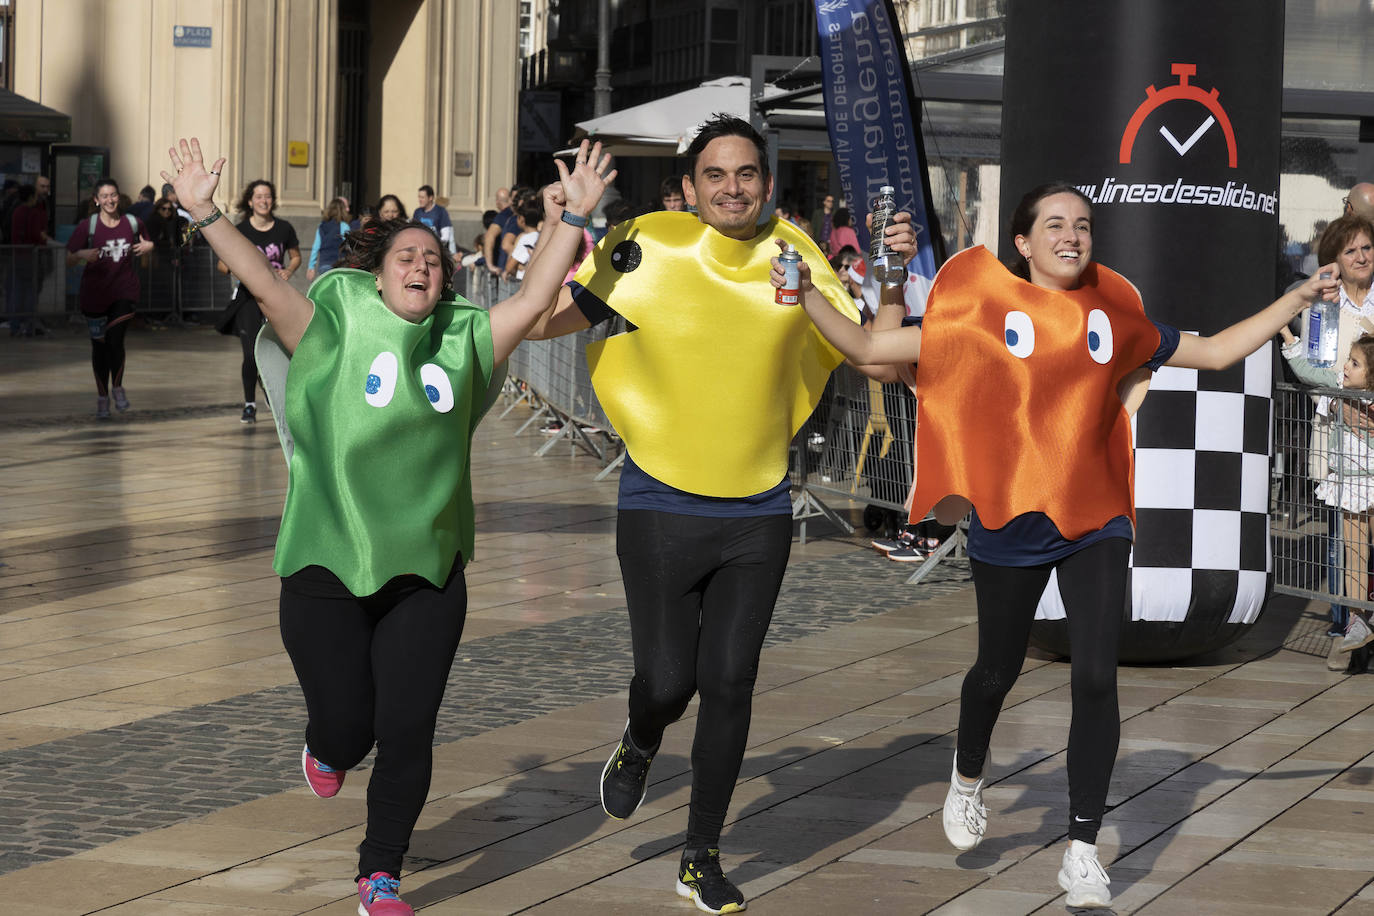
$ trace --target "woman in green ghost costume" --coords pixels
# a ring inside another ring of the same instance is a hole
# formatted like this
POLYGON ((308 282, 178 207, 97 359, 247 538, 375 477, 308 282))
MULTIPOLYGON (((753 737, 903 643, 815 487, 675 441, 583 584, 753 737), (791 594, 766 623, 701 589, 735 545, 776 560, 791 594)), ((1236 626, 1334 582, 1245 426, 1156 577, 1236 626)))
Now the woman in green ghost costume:
POLYGON ((196 138, 170 150, 174 176, 163 173, 220 259, 254 294, 291 361, 282 405, 294 445, 274 568, 281 577, 280 628, 306 701, 308 720, 302 763, 310 789, 323 798, 338 793, 347 770, 378 748, 367 791, 368 819, 357 875, 361 912, 371 916, 411 914, 397 892, 404 853, 429 788, 434 724, 466 616, 463 564, 471 557, 474 538, 469 453, 494 368, 503 363, 551 303, 582 240, 582 226, 614 175, 599 148, 581 144, 572 172, 557 161, 560 179, 543 193, 566 212, 543 251, 529 265, 519 292, 485 312, 452 294, 452 261, 432 229, 394 219, 359 231, 346 265, 322 275, 304 296, 271 270, 264 256, 227 221, 212 202, 225 159, 207 166, 196 138))

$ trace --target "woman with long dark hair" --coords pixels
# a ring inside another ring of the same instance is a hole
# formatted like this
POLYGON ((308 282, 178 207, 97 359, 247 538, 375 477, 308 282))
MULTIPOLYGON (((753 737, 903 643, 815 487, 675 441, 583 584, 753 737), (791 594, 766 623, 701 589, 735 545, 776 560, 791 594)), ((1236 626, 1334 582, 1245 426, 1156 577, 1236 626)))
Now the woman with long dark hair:
POLYGON ((407 916, 414 911, 398 897, 403 858, 430 785, 434 727, 466 616, 465 564, 472 556, 475 534, 470 475, 471 438, 497 370, 551 304, 581 237, 580 228, 615 174, 597 146, 581 145, 572 174, 558 161, 560 181, 544 191, 565 213, 514 295, 486 311, 457 297, 452 288, 453 262, 436 234, 426 226, 396 220, 375 223, 349 234, 348 259, 300 294, 245 236, 229 227, 212 201, 224 159, 207 164, 195 139, 170 151, 178 194, 218 256, 256 295, 291 363, 282 404, 274 405, 290 429, 289 485, 273 565, 282 580, 279 626, 305 697, 308 720, 301 762, 310 789, 321 798, 336 795, 349 771, 377 747, 367 793, 368 817, 355 877, 363 916, 407 916))
POLYGON ((1120 730, 1116 683, 1117 649, 1134 528, 1129 411, 1140 404, 1143 374, 1164 366, 1220 370, 1251 354, 1318 297, 1334 295, 1335 281, 1316 277, 1256 314, 1209 337, 1186 334, 1147 319, 1138 293, 1127 280, 1092 261, 1093 206, 1083 194, 1068 184, 1047 184, 1026 194, 1012 217, 1010 236, 1017 257, 1010 271, 979 245, 947 261, 934 281, 923 326, 866 333, 808 289, 804 305, 821 332, 854 364, 917 363, 918 419, 917 475, 911 517, 920 520, 934 504, 938 521, 954 522, 972 508, 968 550, 977 598, 979 653, 963 682, 956 756, 943 814, 945 835, 958 850, 970 850, 983 840, 988 816, 982 801, 991 735, 1004 701, 1023 665, 1037 602, 1054 572, 1066 611, 1072 650, 1072 719, 1068 741, 1069 839, 1058 878, 1070 907, 1110 906, 1111 896, 1095 843, 1103 816, 1120 730), (1006 437, 997 456, 961 447, 989 428, 1006 437))
MULTIPOLYGON (((246 186, 236 207, 242 217, 238 225, 239 232, 266 257, 275 275, 283 281, 288 280, 299 267, 301 260, 298 238, 290 222, 275 217, 277 198, 274 184, 266 179, 256 179, 246 186)), ((259 305, 260 295, 243 277, 238 276, 239 284, 233 299, 217 326, 220 333, 237 336, 242 348, 241 379, 244 401, 241 423, 252 424, 256 419, 256 392, 258 384, 258 370, 254 348, 264 317, 259 305)), ((222 258, 217 265, 221 273, 231 274, 231 269, 222 258)), ((178 188, 178 196, 184 200, 178 188)))
POLYGON ((123 411, 130 407, 123 385, 125 362, 124 335, 134 316, 141 286, 134 260, 152 250, 153 244, 148 238, 146 228, 121 210, 118 185, 111 177, 97 180, 92 199, 95 211, 80 221, 68 242, 67 264, 84 263, 78 300, 81 311, 87 321, 92 347, 92 363, 98 395, 96 417, 109 419, 111 396, 116 410, 123 411))

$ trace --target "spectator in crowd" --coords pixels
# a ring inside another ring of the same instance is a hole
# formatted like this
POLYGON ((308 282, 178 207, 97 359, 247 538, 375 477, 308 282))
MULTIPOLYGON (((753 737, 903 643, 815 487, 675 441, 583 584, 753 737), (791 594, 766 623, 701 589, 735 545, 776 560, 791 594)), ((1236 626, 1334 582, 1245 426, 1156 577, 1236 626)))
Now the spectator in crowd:
POLYGON ((316 277, 332 268, 338 262, 341 241, 350 231, 348 206, 346 200, 335 197, 323 211, 322 220, 316 232, 308 264, 307 280, 313 282, 316 277))
POLYGON ((167 303, 167 312, 174 316, 180 315, 179 285, 174 282, 182 262, 182 247, 186 241, 187 221, 179 215, 173 203, 164 197, 156 201, 146 222, 148 234, 154 245, 152 268, 154 280, 150 281, 153 289, 166 294, 172 301, 167 303))
POLYGON ((10 255, 11 265, 7 287, 7 307, 10 336, 32 336, 36 333, 44 333, 36 320, 37 294, 41 276, 36 260, 49 242, 46 208, 39 203, 36 185, 22 185, 15 196, 17 203, 10 213, 7 235, 13 248, 10 255))
POLYGON ((833 215, 835 199, 832 194, 826 194, 822 200, 821 205, 814 210, 811 217, 811 225, 812 237, 824 251, 838 252, 838 249, 831 249, 829 243, 833 225, 833 215))
POLYGON ((842 207, 835 210, 832 217, 832 228, 829 241, 829 250, 833 253, 837 253, 845 247, 852 247, 857 251, 861 250, 857 234, 852 226, 850 212, 847 208, 842 207))
POLYGON ((376 208, 373 205, 365 204, 360 207, 355 220, 356 227, 350 225, 350 231, 354 228, 363 228, 376 221, 378 217, 376 208))
POLYGON ((151 251, 154 245, 147 237, 146 228, 131 217, 119 211, 119 190, 116 181, 107 177, 97 181, 95 188, 96 214, 78 223, 67 244, 69 265, 84 263, 78 299, 80 309, 86 318, 92 346, 92 362, 97 390, 97 418, 110 418, 110 395, 119 411, 127 410, 130 405, 123 386, 125 362, 124 336, 139 299, 140 285, 134 259, 151 251))
POLYGON ((871 315, 866 309, 862 294, 862 288, 866 270, 865 262, 857 250, 851 247, 846 247, 830 258, 829 262, 842 284, 854 300, 862 319, 866 321, 871 315))
POLYGON ((377 205, 377 216, 380 221, 385 222, 398 219, 403 220, 409 219, 407 212, 397 195, 387 194, 381 197, 377 205))
POLYGON ((1345 214, 1352 214, 1370 221, 1374 221, 1374 183, 1360 182, 1351 188, 1344 202, 1345 214))
POLYGON ((518 281, 523 279, 525 268, 528 264, 538 240, 544 217, 543 203, 541 196, 535 195, 524 199, 516 211, 520 233, 516 238, 506 272, 508 278, 512 277, 518 281))
POLYGON ((151 185, 146 185, 140 190, 138 199, 132 203, 127 212, 133 215, 141 222, 146 223, 153 212, 156 198, 154 190, 151 185))
MULTIPOLYGON (((11 244, 11 227, 14 210, 19 206, 20 183, 13 178, 4 180, 0 193, 0 244, 11 244)), ((7 265, 0 261, 0 275, 4 276, 7 306, 5 326, 9 328, 12 336, 22 333, 23 328, 14 323, 15 305, 15 298, 12 273, 6 270, 7 265)))
MULTIPOLYGON (((261 252, 280 279, 287 280, 295 273, 301 261, 298 239, 293 226, 288 221, 274 217, 277 201, 275 187, 269 180, 257 179, 246 186, 237 206, 241 218, 237 227, 239 232, 261 252)), ((216 327, 221 334, 237 336, 242 348, 241 377, 244 405, 240 419, 242 424, 253 424, 256 420, 256 391, 258 384, 258 370, 255 352, 256 339, 264 320, 256 293, 239 277, 240 282, 233 299, 216 327)), ((221 273, 230 274, 230 267, 220 259, 217 266, 221 273)))
POLYGON ((161 197, 170 200, 177 209, 178 214, 189 223, 191 220, 189 213, 181 207, 177 197, 176 192, 172 184, 168 183, 164 183, 161 190, 161 197))
MULTIPOLYGON (((1363 246, 1355 243, 1369 222, 1352 213, 1348 202, 1346 214, 1326 225, 1316 245, 1316 254, 1322 264, 1339 264, 1341 282, 1338 288, 1339 318, 1336 353, 1348 353, 1352 344, 1369 329, 1374 329, 1374 293, 1370 292, 1370 264, 1365 259, 1341 257, 1343 251, 1351 247, 1355 255, 1363 246)), ((1307 464, 1308 477, 1315 484, 1325 480, 1329 472, 1329 444, 1334 418, 1329 412, 1319 412, 1312 415, 1307 464)), ((1331 624, 1328 634, 1334 638, 1327 657, 1327 665, 1332 671, 1344 667, 1341 656, 1335 647, 1343 637, 1350 622, 1349 608, 1334 600, 1330 608, 1331 624)), ((1337 555, 1337 514, 1333 512, 1327 515, 1329 537, 1327 563, 1328 585, 1333 595, 1342 595, 1344 588, 1339 572, 1341 564, 1337 555)))
POLYGON ((670 175, 661 181, 659 191, 661 209, 667 211, 686 211, 686 204, 682 189, 682 176, 676 175, 670 175))
POLYGON ((639 215, 634 205, 630 201, 619 199, 612 204, 606 207, 603 212, 606 223, 606 228, 608 232, 624 221, 635 217, 639 215))
POLYGON ((500 274, 506 274, 516 244, 516 240, 522 232, 519 223, 519 211, 531 197, 538 196, 538 190, 523 186, 518 186, 511 191, 510 214, 501 225, 501 231, 498 250, 498 259, 501 265, 500 274))
MULTIPOLYGON (((1329 469, 1326 479, 1319 482, 1314 495, 1341 516, 1343 553, 1341 595, 1358 601, 1368 598, 1371 512, 1374 507, 1374 441, 1370 435, 1369 400, 1323 398, 1327 411, 1343 410, 1345 422, 1332 428, 1326 447, 1329 469)), ((1286 327, 1279 330, 1285 344, 1282 353, 1301 381, 1314 387, 1374 390, 1374 335, 1363 334, 1353 343, 1341 369, 1314 366, 1307 358, 1305 344, 1286 327)), ((1346 628, 1331 654, 1336 656, 1359 649, 1374 641, 1367 611, 1350 607, 1346 628)), ((1365 260, 1370 260, 1369 236, 1362 236, 1365 260)))
POLYGON ((501 187, 496 194, 496 211, 491 222, 484 221, 483 262, 491 274, 499 275, 503 267, 505 258, 500 248, 502 235, 507 219, 513 219, 513 212, 510 205, 510 190, 501 187))
POLYGON ((451 219, 446 209, 436 202, 433 187, 427 184, 419 188, 417 194, 417 208, 410 218, 433 229, 452 254, 455 244, 451 219))
POLYGON ((6 179, 3 184, 3 191, 0 191, 0 243, 9 244, 11 239, 10 230, 11 218, 15 208, 20 205, 19 197, 20 183, 14 179, 6 179))
MULTIPOLYGON (((479 233, 474 237, 472 250, 461 257, 458 265, 464 268, 473 270, 484 266, 483 246, 485 237, 485 233, 479 233)), ((487 211, 491 213, 495 211, 487 211)))

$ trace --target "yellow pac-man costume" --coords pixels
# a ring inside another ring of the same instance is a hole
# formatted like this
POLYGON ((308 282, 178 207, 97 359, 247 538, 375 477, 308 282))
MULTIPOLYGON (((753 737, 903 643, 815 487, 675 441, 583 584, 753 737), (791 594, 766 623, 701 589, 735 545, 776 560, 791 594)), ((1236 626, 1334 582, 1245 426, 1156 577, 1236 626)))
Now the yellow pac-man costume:
POLYGON ((830 373, 844 358, 819 333, 801 307, 778 305, 768 276, 779 238, 793 245, 812 268, 813 283, 837 309, 857 321, 857 309, 813 242, 791 223, 774 218, 750 241, 728 238, 689 214, 660 211, 622 223, 604 238, 573 279, 636 328, 587 347, 592 384, 605 411, 636 464, 654 478, 677 489, 704 496, 741 498, 775 487, 786 476, 788 442, 815 408, 830 373))

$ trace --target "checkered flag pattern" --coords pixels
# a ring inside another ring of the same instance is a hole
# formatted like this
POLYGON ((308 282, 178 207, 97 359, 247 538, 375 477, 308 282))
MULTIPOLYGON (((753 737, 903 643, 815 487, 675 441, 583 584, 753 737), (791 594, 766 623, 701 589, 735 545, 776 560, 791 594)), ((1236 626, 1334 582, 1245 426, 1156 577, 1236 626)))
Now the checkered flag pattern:
MULTIPOLYGON (((1137 524, 1131 571, 1132 620, 1182 623, 1190 614, 1226 615, 1218 623, 1248 624, 1256 621, 1268 594, 1272 569, 1268 511, 1272 433, 1273 344, 1266 344, 1239 364, 1215 373, 1164 366, 1154 374, 1149 394, 1133 422, 1137 524)), ((1065 613, 1053 578, 1038 608, 1037 619, 1062 619, 1065 613)))

